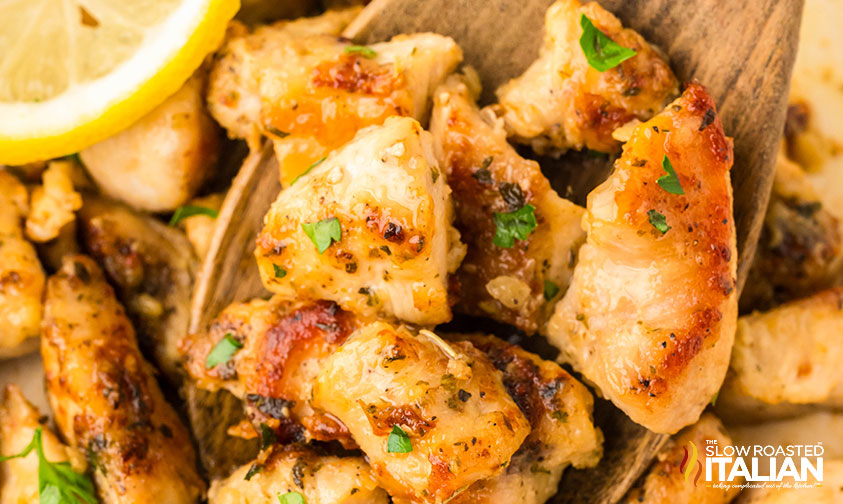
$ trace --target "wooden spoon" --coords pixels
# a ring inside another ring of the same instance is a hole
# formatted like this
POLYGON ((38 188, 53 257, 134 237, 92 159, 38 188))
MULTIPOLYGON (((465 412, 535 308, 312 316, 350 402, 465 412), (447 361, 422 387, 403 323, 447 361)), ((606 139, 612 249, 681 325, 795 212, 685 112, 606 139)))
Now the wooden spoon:
MULTIPOLYGON (((784 123, 791 70, 795 54, 803 0, 750 0, 746 2, 651 0, 601 0, 601 4, 666 51, 680 80, 699 79, 715 97, 726 132, 735 139, 735 165, 732 171, 739 254, 739 286, 743 286, 755 247, 771 189, 775 157, 784 123)), ((477 69, 484 85, 483 101, 492 102, 494 88, 520 73, 536 58, 542 38, 544 13, 553 0, 374 0, 346 30, 344 35, 362 44, 385 40, 399 33, 431 31, 451 36, 463 47, 466 62, 477 69)), ((249 156, 222 205, 213 241, 198 281, 192 307, 190 331, 201 330, 227 304, 264 294, 252 254, 263 216, 279 191, 277 166, 268 147, 249 156)), ((601 404, 595 416, 607 435, 606 455, 597 469, 566 472, 561 491, 553 502, 605 503, 616 502, 643 471, 666 438, 635 425, 611 405, 601 404)), ((608 165, 566 170, 564 157, 554 178, 558 188, 577 187, 579 201, 606 176, 608 165)), ((228 425, 223 417, 217 419, 214 447, 203 450, 203 462, 229 460, 232 441, 219 438, 220 425, 228 425)), ((193 417, 203 417, 203 411, 191 406, 193 417)), ((567 158, 567 166, 579 159, 574 155, 567 158)))

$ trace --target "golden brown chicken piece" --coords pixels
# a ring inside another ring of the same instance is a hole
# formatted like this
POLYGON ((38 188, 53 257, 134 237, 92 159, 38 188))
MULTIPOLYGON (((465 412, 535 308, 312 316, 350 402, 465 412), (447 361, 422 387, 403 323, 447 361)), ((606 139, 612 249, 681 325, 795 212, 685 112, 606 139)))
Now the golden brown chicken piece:
MULTIPOLYGON (((216 218, 208 215, 199 214, 185 218, 183 221, 182 220, 186 235, 192 246, 197 257, 202 261, 207 254, 216 226, 216 218)), ((191 200, 189 204, 217 211, 219 211, 225 197, 225 193, 216 193, 191 200)))
MULTIPOLYGON (((68 462, 76 473, 84 473, 86 469, 85 458, 81 453, 62 444, 54 434, 40 422, 41 415, 35 407, 26 400, 21 391, 16 385, 7 385, 3 392, 3 399, 0 405, 0 455, 5 456, 17 455, 25 449, 33 439, 37 428, 42 427, 42 443, 44 455, 49 462, 57 463, 68 462)), ((0 504, 20 504, 39 502, 39 479, 38 475, 39 459, 37 454, 34 450, 24 457, 11 459, 0 463, 0 504)))
POLYGON ((832 459, 843 459, 843 412, 822 411, 797 417, 760 423, 754 423, 739 425, 729 425, 729 431, 737 444, 744 445, 808 445, 822 443, 824 451, 823 456, 832 459))
POLYGON ((357 331, 323 365, 313 391, 313 404, 342 421, 367 457, 380 484, 396 499, 409 499, 415 502, 442 503, 473 482, 499 475, 530 432, 530 423, 506 392, 499 373, 485 355, 466 342, 446 343, 429 331, 423 330, 416 334, 405 327, 376 322, 357 331))
POLYGON ((42 297, 45 280, 45 275, 35 249, 24 237, 24 219, 28 211, 28 194, 24 185, 14 176, 0 169, 0 358, 14 357, 37 349, 42 311, 42 297))
POLYGON ((180 230, 169 227, 151 217, 132 210, 124 205, 93 196, 86 196, 84 205, 77 216, 84 249, 102 265, 118 293, 137 330, 141 347, 155 358, 156 363, 164 372, 172 384, 181 382, 180 357, 177 344, 186 333, 189 315, 189 306, 197 264, 190 244, 180 230))
POLYGON ((737 316, 735 227, 732 217, 732 191, 729 174, 733 159, 731 140, 725 136, 713 101, 702 86, 691 83, 682 96, 656 117, 636 128, 610 178, 589 194, 584 225, 588 231, 587 242, 581 247, 571 286, 548 325, 549 338, 561 351, 560 359, 568 361, 636 422, 656 432, 672 433, 694 422, 720 386, 728 366, 737 316))
POLYGON ((516 141, 529 144, 540 153, 586 148, 603 152, 617 151, 621 143, 611 137, 614 130, 633 120, 647 120, 663 108, 678 93, 678 82, 664 57, 633 30, 623 28, 620 21, 596 2, 581 4, 579 0, 559 0, 550 7, 546 15, 544 44, 539 57, 521 76, 510 81, 497 90, 500 110, 509 133, 516 141), (579 40, 583 33, 581 18, 584 14, 597 28, 619 45, 636 51, 636 55, 611 69, 601 72, 590 66, 580 46, 579 40))
POLYGON ((534 333, 552 313, 553 302, 565 292, 569 284, 577 251, 585 236, 581 223, 584 209, 558 196, 542 173, 537 162, 522 158, 507 142, 501 121, 476 107, 471 80, 453 76, 435 92, 431 126, 442 168, 452 189, 456 215, 455 224, 467 244, 467 254, 456 276, 460 300, 454 309, 474 315, 484 315, 514 325, 528 333, 534 333), (527 236, 499 244, 496 237, 506 235, 507 225, 501 219, 526 211, 536 222, 527 236))
POLYGON ((209 504, 252 504, 278 502, 278 497, 291 492, 298 492, 307 504, 386 504, 390 501, 385 491, 378 486, 367 463, 361 457, 339 457, 320 455, 307 448, 275 449, 264 462, 245 465, 226 478, 213 483, 209 492, 209 504))
POLYGON ((87 256, 66 256, 60 271, 48 280, 43 324, 41 349, 49 400, 60 432, 72 447, 89 453, 94 465, 94 478, 100 498, 104 504, 125 504, 196 503, 206 487, 196 471, 196 461, 189 435, 173 409, 165 400, 149 366, 142 357, 136 343, 134 330, 97 264, 87 256))
POLYGON ((740 300, 741 313, 756 310, 768 310, 785 302, 805 297, 824 289, 843 283, 843 239, 840 221, 822 206, 821 199, 810 183, 801 167, 791 161, 781 152, 778 156, 773 190, 750 273, 740 300))
POLYGON ((42 184, 35 187, 32 191, 29 213, 26 222, 26 236, 30 239, 37 242, 45 242, 56 238, 64 226, 72 222, 75 218, 74 212, 82 206, 82 199, 80 194, 74 190, 72 175, 73 165, 71 161, 52 161, 42 175, 42 184))
POLYGON ((358 10, 328 12, 321 17, 278 23, 232 37, 222 50, 211 75, 208 102, 213 115, 229 131, 229 136, 247 139, 251 145, 256 145, 261 135, 269 136, 274 142, 284 185, 289 185, 312 164, 352 139, 357 131, 365 126, 382 124, 387 117, 395 115, 409 116, 421 121, 426 121, 431 93, 447 74, 454 70, 462 58, 461 50, 452 39, 432 33, 395 36, 391 41, 364 47, 353 45, 337 36, 358 10))
POLYGON ((261 423, 272 428, 282 443, 315 439, 323 441, 336 440, 353 447, 353 442, 344 426, 331 417, 313 409, 311 405, 312 389, 317 375, 327 358, 360 326, 352 315, 331 302, 293 303, 274 298, 268 301, 260 299, 230 305, 212 322, 206 334, 191 335, 182 344, 185 366, 198 387, 213 391, 224 388, 245 402, 246 413, 259 433, 261 423), (209 366, 209 354, 228 337, 243 345, 224 362, 209 366))
POLYGON ((80 152, 80 157, 99 188, 105 195, 124 202, 137 209, 157 212, 173 210, 193 197, 216 164, 219 145, 219 129, 206 110, 203 98, 206 79, 201 69, 177 91, 177 92, 130 127, 80 152))
POLYGON ((451 502, 455 504, 516 502, 523 504, 542 504, 557 492, 558 484, 564 469, 569 465, 579 468, 596 466, 602 454, 603 433, 593 425, 592 414, 593 399, 588 389, 555 363, 543 360, 517 346, 491 336, 471 335, 448 338, 467 341, 486 355, 497 369, 503 373, 503 385, 531 424, 531 431, 501 475, 475 483, 451 502))
MULTIPOLYGON (((705 473, 707 454, 706 447, 713 443, 721 447, 733 444, 731 437, 718 418, 707 412, 693 425, 687 427, 672 437, 656 456, 656 460, 643 478, 624 498, 625 503, 662 504, 727 504, 739 494, 743 478, 733 481, 722 481, 724 488, 716 486, 721 482, 714 470, 712 482, 706 482, 705 473), (689 457, 684 468, 682 460, 689 457), (695 461, 694 450, 697 455, 695 461)), ((731 468, 731 464, 727 464, 725 469, 727 476, 731 468)))
POLYGON ((431 138, 414 119, 393 116, 383 124, 362 131, 353 141, 336 151, 295 184, 281 192, 264 219, 264 226, 257 240, 256 256, 264 286, 284 299, 312 300, 327 299, 364 318, 392 317, 412 323, 433 325, 451 320, 448 292, 448 275, 456 270, 465 252, 458 233, 451 225, 453 215, 450 191, 434 157, 431 138))
POLYGON ((740 411, 750 411, 756 409, 755 401, 775 405, 794 404, 821 404, 843 407, 843 296, 843 287, 826 290, 804 299, 790 302, 767 312, 759 312, 739 318, 729 372, 726 382, 718 400, 719 405, 734 414, 740 411))

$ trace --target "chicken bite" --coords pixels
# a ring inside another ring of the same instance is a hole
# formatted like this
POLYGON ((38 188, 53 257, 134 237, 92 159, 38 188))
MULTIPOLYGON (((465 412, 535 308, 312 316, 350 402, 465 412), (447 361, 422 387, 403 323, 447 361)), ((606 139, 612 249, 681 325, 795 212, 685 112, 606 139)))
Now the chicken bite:
POLYGON ((808 180, 804 171, 780 152, 777 161, 774 185, 758 245, 740 302, 741 313, 756 310, 768 310, 785 302, 805 297, 843 282, 843 240, 841 224, 823 205, 821 199, 808 180))
POLYGON ((314 388, 313 404, 342 421, 367 457, 380 484, 396 499, 408 499, 414 502, 443 503, 471 484, 501 474, 530 431, 530 424, 504 388, 500 374, 483 354, 467 342, 446 343, 431 332, 423 330, 416 334, 405 327, 376 322, 357 331, 323 365, 314 388))
POLYGON ((32 191, 29 213, 26 220, 26 236, 36 242, 46 242, 57 237, 64 226, 74 221, 75 217, 74 212, 80 208, 82 204, 81 194, 75 191, 72 176, 73 164, 68 161, 51 161, 42 175, 42 184, 35 187, 32 191))
POLYGON ((97 264, 87 256, 66 256, 62 268, 48 280, 42 334, 41 350, 48 396, 60 432, 72 447, 89 453, 94 466, 94 478, 100 499, 106 504, 125 504, 196 503, 206 488, 196 469, 196 459, 188 432, 171 406, 166 402, 149 366, 140 354, 132 326, 97 264))
POLYGON ((207 332, 189 336, 181 345, 186 369, 198 387, 213 391, 223 388, 243 400, 247 415, 258 433, 262 424, 274 430, 279 441, 283 443, 312 440, 328 441, 336 440, 350 447, 355 446, 346 428, 332 417, 316 410, 311 405, 312 390, 317 375, 327 359, 359 326, 355 318, 332 302, 292 303, 274 298, 267 300, 257 299, 244 303, 235 303, 226 308, 211 324, 207 332), (217 362, 211 355, 219 345, 224 345, 229 337, 241 346, 224 362, 217 362))
POLYGON ((469 503, 476 504, 508 502, 527 504, 542 504, 555 494, 564 469, 570 465, 579 468, 594 467, 601 457, 603 436, 601 430, 593 425, 592 413, 593 399, 588 389, 555 363, 543 360, 537 356, 495 337, 482 335, 468 335, 448 338, 467 341, 487 356, 496 368, 503 373, 503 385, 531 424, 531 431, 501 475, 474 484, 450 502, 456 504, 469 503))
POLYGON ((45 275, 36 251, 32 244, 24 238, 24 219, 29 210, 27 189, 17 178, 0 168, 0 358, 14 357, 37 349, 42 311, 42 297, 45 281, 45 275))
POLYGON ((226 478, 212 483, 208 496, 208 504, 245 504, 277 502, 278 498, 292 492, 298 493, 307 504, 387 504, 389 499, 385 491, 377 485, 368 465, 361 457, 340 457, 321 455, 308 448, 275 449, 265 461, 244 465, 226 478))
POLYGON ((766 312, 758 312, 739 318, 729 373, 718 400, 718 407, 728 411, 734 416, 740 416, 742 411, 749 413, 756 409, 756 402, 774 405, 793 405, 820 404, 843 407, 843 342, 840 337, 843 332, 843 286, 826 290, 804 299, 793 301, 766 312))
MULTIPOLYGON (((44 457, 51 463, 69 463, 74 472, 84 474, 86 470, 85 457, 79 452, 62 444, 51 430, 42 425, 40 420, 41 416, 37 409, 25 399, 19 387, 15 385, 7 385, 3 392, 2 404, 0 404, 0 456, 12 456, 22 453, 34 438, 36 429, 41 428, 41 439, 44 457)), ((10 504, 33 503, 39 501, 39 455, 34 449, 26 456, 0 462, 0 504, 10 504)))
POLYGON ((474 103, 478 89, 470 79, 453 76, 435 92, 431 126, 441 166, 452 189, 456 216, 455 225, 468 245, 466 256, 456 275, 459 297, 455 310, 474 315, 488 316, 534 334, 552 313, 553 302, 563 295, 569 284, 577 251, 586 236, 581 225, 584 209, 558 196, 542 173, 537 162, 522 158, 507 142, 501 121, 485 110, 481 112, 474 103), (523 223, 525 234, 505 240, 515 228, 523 223), (523 222, 512 219, 520 215, 523 222))
POLYGON ((229 136, 246 139, 253 147, 264 134, 273 140, 284 186, 289 185, 314 163, 353 138, 357 131, 365 126, 382 124, 387 117, 397 115, 413 117, 420 121, 426 120, 430 95, 445 76, 456 68, 462 58, 461 50, 451 38, 431 33, 395 36, 391 41, 364 47, 353 45, 337 36, 343 27, 354 17, 351 11, 330 12, 320 17, 279 23, 232 37, 224 47, 211 75, 208 102, 213 115, 229 131, 229 136))
POLYGON ((539 57, 523 74, 497 89, 500 113, 505 120, 507 131, 518 142, 527 144, 540 154, 587 148, 603 152, 615 152, 621 143, 612 138, 612 131, 631 121, 649 119, 664 107, 678 93, 678 82, 663 55, 644 40, 637 32, 623 27, 618 19, 595 2, 581 4, 579 0, 559 0, 550 7, 546 14, 544 44, 541 48, 539 57), (637 55, 602 73, 590 66, 580 46, 582 16, 586 16, 595 27, 619 45, 634 50, 637 55))
MULTIPOLYGON (((723 481, 724 487, 719 487, 716 472, 712 482, 696 484, 698 478, 704 478, 707 456, 706 447, 716 443, 721 447, 733 444, 732 439, 718 418, 709 413, 702 415, 698 422, 684 429, 671 438, 659 451, 653 464, 639 483, 628 492, 623 501, 629 504, 637 503, 650 504, 727 504, 739 494, 743 478, 733 481, 723 481), (692 457, 695 449, 698 457, 695 464, 692 457), (685 459, 692 465, 683 467, 685 459), (693 485, 688 478, 693 478, 693 485), (687 467, 686 471, 681 470, 687 467)), ((725 471, 728 475, 732 465, 727 463, 725 471)))
POLYGON ((205 77, 201 69, 183 85, 176 93, 128 128, 81 151, 80 157, 102 193, 110 197, 124 202, 137 209, 156 212, 170 211, 183 204, 193 197, 216 164, 219 146, 219 130, 205 109, 204 99, 205 77))
POLYGON ((456 270, 465 252, 458 233, 452 226, 453 214, 450 192, 435 159, 430 135, 413 119, 393 116, 382 125, 363 130, 348 144, 335 152, 295 184, 281 192, 265 217, 255 253, 264 286, 286 300, 334 300, 344 309, 364 318, 390 317, 417 324, 431 325, 448 321, 451 317, 447 276, 456 270))
POLYGON ((693 83, 665 111, 635 129, 610 177, 589 194, 584 224, 588 232, 568 292, 558 304, 547 329, 551 342, 561 350, 560 359, 569 362, 635 422, 659 433, 672 433, 696 421, 721 384, 728 366, 737 317, 736 272, 737 252, 729 173, 733 160, 731 140, 725 136, 712 99, 703 87, 693 83))
POLYGON ((189 316, 189 307, 197 264, 190 245, 181 231, 165 225, 152 217, 135 211, 121 204, 93 196, 86 196, 84 204, 78 215, 78 221, 83 248, 102 265, 109 279, 116 287, 118 294, 137 330, 139 342, 142 348, 154 357, 156 363, 174 386, 180 384, 182 376, 178 343, 186 334, 189 316))

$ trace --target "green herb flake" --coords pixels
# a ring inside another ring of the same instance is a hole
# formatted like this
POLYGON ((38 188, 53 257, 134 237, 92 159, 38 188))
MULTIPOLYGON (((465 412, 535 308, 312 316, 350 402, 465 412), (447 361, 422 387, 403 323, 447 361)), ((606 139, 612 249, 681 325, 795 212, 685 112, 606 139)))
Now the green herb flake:
POLYGON ((283 278, 287 275, 287 271, 283 268, 277 265, 278 264, 273 264, 274 274, 275 278, 279 279, 283 278))
POLYGON ((566 423, 568 419, 568 413, 560 410, 556 410, 554 411, 553 411, 551 416, 556 420, 562 423, 566 423))
POLYGON ((494 245, 503 248, 513 248, 515 239, 524 240, 529 236, 536 227, 537 223, 534 212, 535 208, 531 204, 527 204, 517 210, 512 212, 500 213, 496 212, 494 215, 494 221, 496 228, 496 232, 493 241, 494 245))
POLYGON ((673 194, 681 195, 685 194, 677 175, 667 155, 664 155, 662 166, 667 174, 661 177, 657 180, 658 185, 667 192, 673 194))
POLYGON ((544 297, 547 302, 557 295, 560 289, 555 283, 545 280, 544 283, 544 297))
POLYGON ((259 473, 263 470, 263 467, 259 465, 253 463, 250 467, 246 474, 244 478, 247 481, 252 480, 250 479, 259 473))
POLYGON ((715 393, 710 402, 710 403, 713 408, 716 404, 719 394, 719 390, 716 392, 715 393))
POLYGON ((190 217, 198 215, 202 215, 210 217, 214 219, 218 218, 218 211, 211 208, 195 205, 188 205, 190 204, 178 207, 173 214, 169 222, 169 226, 174 226, 183 220, 190 217))
POLYGON ((294 184, 300 179, 309 173, 317 166, 326 160, 326 156, 321 158, 312 164, 302 173, 297 176, 291 181, 290 186, 294 184))
POLYGON ((648 210, 648 216, 650 224, 662 234, 664 234, 673 227, 667 225, 665 216, 657 211, 655 210, 648 210))
POLYGON ((261 449, 264 450, 275 444, 277 441, 277 437, 274 431, 265 423, 261 423, 260 426, 261 449))
POLYGON ((290 135, 290 133, 288 132, 283 131, 274 126, 270 124, 271 125, 266 125, 266 130, 271 134, 279 138, 284 138, 290 135))
POLYGON ((307 235, 316 246, 320 254, 327 250, 333 242, 339 242, 341 238, 341 225, 337 217, 332 217, 313 223, 303 223, 302 228, 307 235))
POLYGON ((43 434, 42 427, 37 427, 31 441, 23 451, 15 455, 0 458, 0 463, 11 459, 25 457, 35 449, 38 460, 38 470, 39 502, 43 504, 97 504, 97 499, 92 481, 86 474, 74 472, 69 462, 51 462, 47 460, 44 454, 42 438, 43 434))
POLYGON ((349 45, 344 50, 345 53, 356 53, 361 55, 366 58, 371 59, 377 57, 377 52, 370 48, 366 46, 358 45, 349 45))
POLYGON ((410 438, 404 430, 399 425, 394 425, 391 432, 388 437, 387 442, 387 453, 407 453, 412 452, 412 446, 410 438))
POLYGON ((579 40, 580 46, 590 66, 601 72, 603 72, 615 67, 624 61, 636 55, 636 51, 619 45, 597 28, 594 25, 588 17, 582 14, 580 20, 580 24, 583 30, 583 32, 579 40))
POLYGON ((278 498, 281 504, 306 504, 306 500, 302 494, 296 491, 292 491, 284 494, 278 494, 278 498))
POLYGON ((226 363, 237 351, 243 347, 243 344, 236 340, 231 333, 226 333, 224 337, 217 343, 208 355, 206 359, 206 369, 210 369, 216 367, 217 365, 226 363))

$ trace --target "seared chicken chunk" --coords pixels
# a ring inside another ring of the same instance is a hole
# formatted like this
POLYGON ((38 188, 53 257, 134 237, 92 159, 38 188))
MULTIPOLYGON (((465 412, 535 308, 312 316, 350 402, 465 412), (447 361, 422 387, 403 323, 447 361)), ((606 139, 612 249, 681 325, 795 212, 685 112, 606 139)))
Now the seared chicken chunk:
POLYGON ((228 477, 214 482, 209 491, 209 504, 252 504, 277 502, 278 498, 292 492, 299 493, 307 504, 386 504, 390 501, 385 491, 378 486, 366 462, 358 457, 342 458, 320 455, 306 448, 292 448, 285 450, 274 450, 265 461, 246 465, 238 469, 228 477))
POLYGON ((804 299, 791 302, 764 313, 755 313, 741 317, 738 321, 729 374, 722 393, 723 406, 733 410, 754 408, 753 400, 771 404, 789 403, 794 404, 820 403, 843 406, 843 297, 843 287, 826 290, 804 299))
POLYGON ((176 413, 165 400, 149 366, 140 354, 132 326, 97 264, 87 256, 66 256, 60 271, 48 280, 43 324, 41 349, 49 400, 61 435, 76 449, 89 453, 94 465, 94 477, 100 498, 104 504, 125 504, 196 503, 204 491, 204 483, 196 472, 196 461, 189 435, 176 413))
MULTIPOLYGON (((202 214, 198 214, 186 218, 182 221, 185 229, 185 233, 193 248, 195 253, 200 260, 204 259, 210 246, 216 227, 216 218, 209 215, 202 214)), ((189 201, 191 205, 197 206, 215 211, 219 211, 225 197, 225 193, 215 193, 189 201)))
POLYGON ((821 290, 843 283, 843 240, 841 224, 822 204, 820 197, 808 181, 802 168, 787 159, 783 152, 778 157, 773 189, 764 224, 746 286, 740 298, 740 311, 767 310, 784 302, 808 296, 821 290))
POLYGON ((485 315, 516 326, 528 333, 534 333, 552 313, 552 302, 567 289, 573 269, 575 255, 585 236, 581 223, 584 209, 559 197, 542 174, 536 162, 522 158, 507 142, 501 121, 476 107, 470 87, 472 81, 453 76, 435 92, 431 126, 442 168, 452 189, 456 214, 455 225, 467 243, 467 254, 456 276, 460 298, 455 309, 474 315, 485 315), (535 219, 535 226, 524 239, 515 239, 508 243, 498 243, 496 237, 506 231, 506 225, 499 220, 525 210, 535 219))
POLYGON ((30 239, 37 242, 45 242, 56 238, 64 226, 72 222, 75 218, 74 212, 80 208, 82 204, 81 194, 75 191, 72 179, 73 164, 68 161, 54 161, 49 163, 48 168, 42 173, 42 184, 34 188, 31 195, 30 210, 26 222, 26 236, 30 239))
POLYGON ((761 423, 754 423, 742 425, 730 425, 729 430, 738 445, 806 445, 822 443, 824 451, 824 456, 834 459, 843 459, 843 412, 832 412, 824 411, 798 417, 761 423))
POLYGON ((735 228, 732 216, 732 191, 729 174, 733 159, 731 140, 725 136, 712 99, 701 85, 693 84, 660 115, 636 128, 610 178, 589 194, 584 224, 588 232, 567 294, 558 304, 547 329, 551 340, 561 351, 561 359, 569 362, 636 422, 656 432, 672 433, 696 421, 721 384, 728 366, 737 317, 735 228))
POLYGON ((189 306, 195 273, 197 266, 189 243, 181 231, 167 226, 151 217, 132 210, 123 205, 93 196, 87 196, 78 217, 84 248, 102 265, 118 293, 137 329, 140 345, 154 357, 157 364, 173 384, 180 384, 180 377, 178 343, 186 334, 189 315, 189 306))
POLYGON ((262 134, 273 139, 285 187, 290 184, 312 164, 352 139, 357 131, 365 126, 382 124, 387 117, 395 115, 409 116, 423 122, 427 116, 430 95, 445 76, 456 68, 462 58, 461 50, 451 38, 433 34, 398 35, 390 41, 362 48, 337 37, 338 32, 352 17, 349 10, 325 14, 317 18, 278 23, 229 40, 212 72, 208 100, 213 115, 234 137, 245 138, 254 146, 262 134))
POLYGON ((279 441, 286 443, 313 439, 325 441, 337 440, 348 446, 354 445, 344 426, 331 417, 314 410, 310 404, 314 382, 325 361, 359 325, 354 317, 330 301, 294 304, 275 298, 268 301, 259 299, 230 305, 212 322, 207 333, 189 336, 182 344, 186 369, 198 387, 213 391, 224 388, 244 401, 247 414, 257 431, 262 423, 273 429, 279 441), (208 355, 229 336, 242 345, 226 362, 209 366, 208 355))
POLYGON ((376 322, 357 331, 323 364, 313 391, 313 404, 342 421, 367 457, 380 484, 396 499, 408 499, 414 502, 443 503, 474 482, 499 475, 530 432, 530 424, 508 394, 497 371, 487 357, 467 342, 446 343, 429 331, 414 333, 407 328, 376 322))
POLYGON ((80 157, 102 192, 108 196, 124 202, 137 209, 158 212, 172 210, 190 200, 216 165, 219 143, 218 128, 205 109, 203 98, 206 79, 200 70, 173 95, 130 127, 80 152, 80 157))
MULTIPOLYGON (((41 416, 36 408, 25 399, 20 389, 14 385, 7 385, 3 392, 3 400, 0 406, 0 455, 5 456, 17 455, 24 451, 35 436, 35 430, 40 426, 42 430, 41 438, 44 456, 50 463, 69 463, 75 472, 84 473, 86 469, 85 460, 81 453, 62 444, 52 432, 40 423, 41 416)), ((39 456, 34 450, 24 457, 11 459, 0 463, 0 504, 20 504, 39 502, 39 456)))
POLYGON ((497 90, 502 115, 509 133, 519 142, 528 144, 540 153, 586 148, 603 152, 617 151, 621 143, 611 137, 614 130, 633 120, 647 120, 663 108, 678 93, 678 82, 664 58, 635 31, 623 28, 620 21, 596 2, 581 4, 579 0, 559 0, 550 7, 546 15, 544 42, 539 57, 521 76, 510 81, 497 90), (582 16, 586 16, 595 27, 619 45, 634 50, 637 54, 611 69, 601 72, 590 66, 580 46, 582 16))
MULTIPOLYGON (((721 447, 733 444, 732 440, 720 421, 712 414, 706 413, 695 424, 685 428, 670 439, 662 448, 656 456, 656 460, 636 487, 630 490, 623 502, 632 503, 652 504, 727 504, 739 494, 743 479, 732 481, 723 481, 725 488, 717 488, 719 481, 715 470, 712 483, 705 483, 705 472, 708 446, 715 443, 721 447), (696 449, 696 463, 692 456, 696 449), (699 479, 703 480, 697 485, 699 479)), ((726 466, 726 475, 731 469, 731 463, 726 466)))
POLYGON ((465 252, 458 233, 452 226, 453 215, 450 191, 435 159, 430 135, 412 118, 392 117, 385 124, 364 130, 351 142, 335 152, 295 184, 281 192, 264 219, 264 226, 257 240, 256 255, 264 287, 286 299, 313 300, 325 299, 335 301, 343 308, 365 318, 392 317, 412 323, 431 325, 448 321, 452 317, 448 295, 448 274, 456 270, 465 252))
POLYGON ((24 219, 29 210, 27 189, 14 175, 0 169, 0 358, 20 355, 37 349, 42 311, 42 297, 45 280, 45 275, 35 249, 24 237, 24 219))
POLYGON ((508 392, 531 424, 531 431, 501 475, 474 484, 454 499, 452 503, 487 503, 516 502, 524 504, 542 504, 556 493, 563 470, 569 465, 581 468, 595 466, 602 455, 602 432, 593 425, 592 414, 593 399, 588 389, 555 363, 544 361, 534 354, 492 336, 473 335, 454 337, 470 342, 490 359, 494 366, 503 373, 503 382, 508 392))

